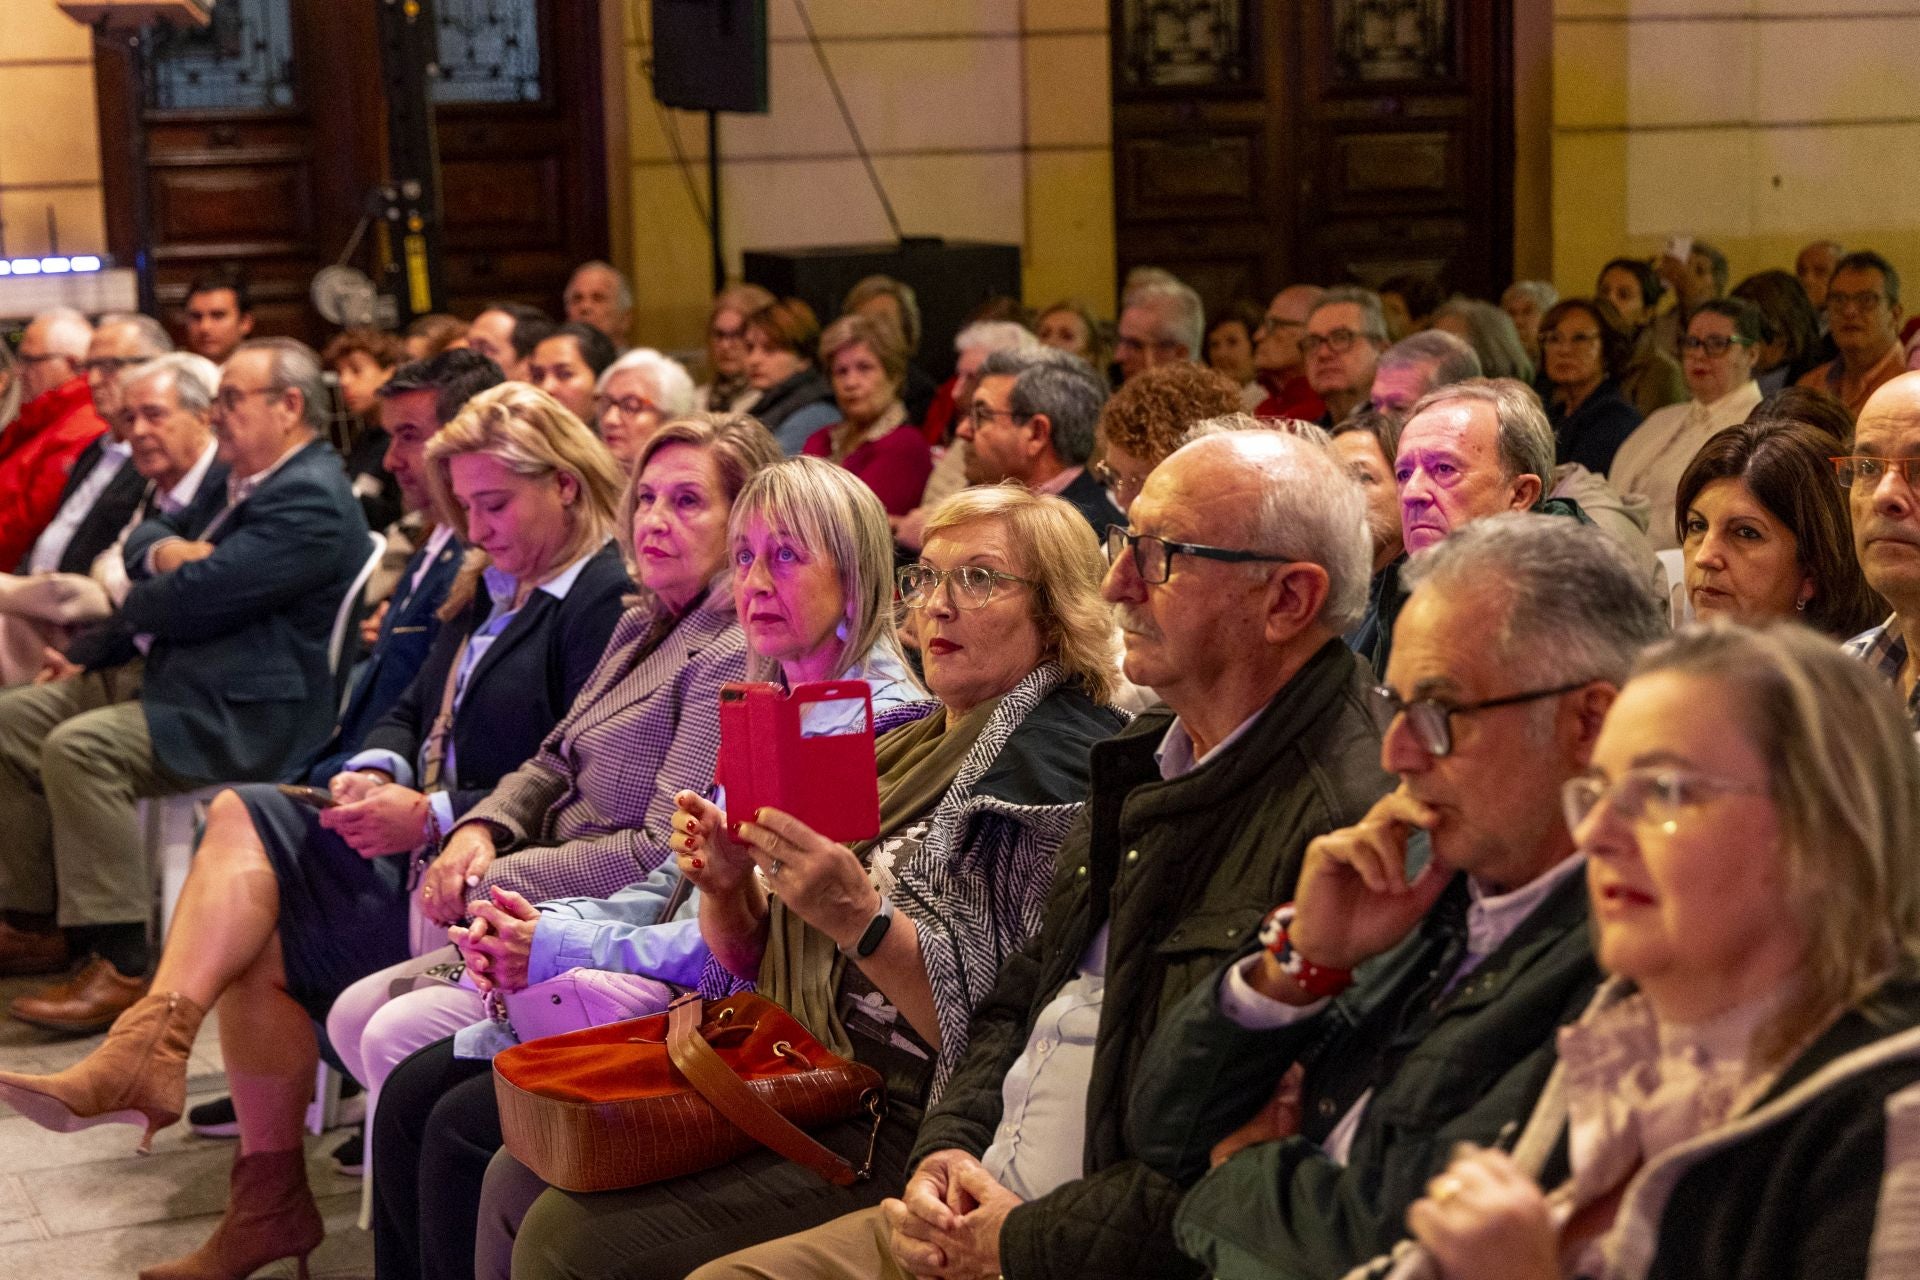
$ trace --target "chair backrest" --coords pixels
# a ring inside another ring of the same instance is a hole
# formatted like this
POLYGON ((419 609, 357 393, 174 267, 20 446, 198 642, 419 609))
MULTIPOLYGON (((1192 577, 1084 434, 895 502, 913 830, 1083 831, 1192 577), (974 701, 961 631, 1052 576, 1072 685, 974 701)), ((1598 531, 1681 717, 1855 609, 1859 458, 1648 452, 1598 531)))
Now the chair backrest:
POLYGON ((369 554, 341 600, 330 636, 328 653, 330 670, 338 682, 345 667, 350 664, 346 661, 350 642, 357 641, 357 624, 364 602, 367 585, 384 557, 387 540, 379 533, 369 531, 370 548, 369 554))
POLYGON ((1655 552, 1664 576, 1667 602, 1669 607, 1670 625, 1676 628, 1693 619, 1693 611, 1685 584, 1685 553, 1679 549, 1668 549, 1655 552))

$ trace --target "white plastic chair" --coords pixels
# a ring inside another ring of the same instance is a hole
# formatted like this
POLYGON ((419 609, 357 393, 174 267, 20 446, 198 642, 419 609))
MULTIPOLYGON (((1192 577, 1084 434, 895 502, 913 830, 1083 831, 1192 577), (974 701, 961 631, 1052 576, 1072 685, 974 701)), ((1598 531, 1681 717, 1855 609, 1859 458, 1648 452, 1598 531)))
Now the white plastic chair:
MULTIPOLYGON (((190 867, 207 806, 225 785, 218 784, 189 792, 143 800, 138 807, 150 864, 155 868, 158 904, 159 940, 164 945, 190 867)), ((342 665, 362 595, 385 554, 386 540, 381 534, 369 532, 370 553, 341 600, 329 637, 328 654, 329 671, 341 689, 342 708, 346 697, 342 665)), ((317 1135, 332 1127, 337 1116, 342 1080, 323 1060, 316 1077, 315 1096, 307 1111, 307 1128, 317 1135)))
POLYGON ((1664 576, 1666 595, 1670 617, 1670 625, 1676 628, 1693 619, 1693 611, 1685 584, 1685 553, 1680 549, 1657 550, 1656 556, 1664 576))

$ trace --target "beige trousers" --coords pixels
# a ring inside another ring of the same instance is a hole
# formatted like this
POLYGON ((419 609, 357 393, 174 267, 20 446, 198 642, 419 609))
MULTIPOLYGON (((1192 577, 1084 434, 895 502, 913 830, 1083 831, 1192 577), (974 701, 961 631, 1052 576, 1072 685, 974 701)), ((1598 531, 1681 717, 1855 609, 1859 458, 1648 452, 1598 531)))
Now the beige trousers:
POLYGON ((0 908, 34 914, 56 914, 62 926, 146 921, 152 913, 151 871, 138 827, 136 801, 199 786, 157 763, 139 697, 143 663, 137 662, 44 685, 28 685, 0 692, 0 871, 0 908))
POLYGON ((733 1253, 695 1270, 686 1280, 914 1280, 895 1260, 888 1243, 888 1228, 879 1207, 852 1212, 821 1226, 733 1253))

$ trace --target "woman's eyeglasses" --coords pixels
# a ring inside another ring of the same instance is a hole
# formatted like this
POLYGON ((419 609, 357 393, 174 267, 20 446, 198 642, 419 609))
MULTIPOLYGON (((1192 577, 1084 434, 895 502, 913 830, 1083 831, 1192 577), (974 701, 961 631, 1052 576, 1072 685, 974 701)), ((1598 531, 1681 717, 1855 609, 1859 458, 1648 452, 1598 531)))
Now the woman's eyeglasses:
POLYGON ((1034 585, 1031 580, 978 565, 961 565, 945 571, 923 563, 904 567, 898 571, 897 579, 903 602, 909 609, 925 608, 944 584, 950 584, 951 597, 958 608, 967 609, 981 608, 989 602, 997 585, 1006 582, 1034 585))

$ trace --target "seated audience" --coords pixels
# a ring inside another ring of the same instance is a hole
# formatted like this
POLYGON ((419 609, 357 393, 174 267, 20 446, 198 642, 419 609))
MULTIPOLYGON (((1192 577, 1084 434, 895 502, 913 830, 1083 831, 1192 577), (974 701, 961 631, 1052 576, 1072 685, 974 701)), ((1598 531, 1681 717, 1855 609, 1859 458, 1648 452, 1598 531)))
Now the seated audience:
POLYGON ((1369 395, 1369 409, 1404 418, 1413 405, 1434 388, 1481 376, 1481 365, 1472 348, 1465 341, 1440 329, 1420 331, 1395 343, 1380 355, 1369 395))
POLYGON ((1056 303, 1036 315, 1033 331, 1042 344, 1080 357, 1096 369, 1104 370, 1110 358, 1102 323, 1084 302, 1068 299, 1056 303))
POLYGON ((1478 357, 1484 377, 1511 378, 1531 385, 1536 367, 1526 350, 1511 318, 1501 308, 1479 300, 1456 297, 1444 303, 1433 312, 1432 327, 1456 336, 1468 344, 1478 357))
POLYGON ((1645 261, 1621 257, 1606 263, 1597 277, 1594 299, 1610 303, 1633 339, 1633 352, 1620 374, 1621 391, 1643 418, 1663 407, 1685 401, 1689 396, 1676 351, 1662 350, 1651 325, 1666 286, 1645 261))
POLYGON ((1906 373, 1881 386, 1861 412, 1848 453, 1836 465, 1840 482, 1848 491, 1855 552, 1868 585, 1888 603, 1893 613, 1882 623, 1847 643, 1850 654, 1873 665, 1901 694, 1916 731, 1920 731, 1920 659, 1920 586, 1920 562, 1915 561, 1920 539, 1920 476, 1912 462, 1920 456, 1920 373, 1906 373))
POLYGON ((955 336, 956 365, 954 375, 935 404, 936 413, 945 400, 955 412, 945 423, 930 419, 922 424, 922 434, 939 456, 916 507, 905 515, 888 517, 897 541, 905 550, 919 550, 925 516, 969 483, 966 474, 967 450, 949 442, 949 429, 957 430, 961 416, 959 406, 970 405, 981 367, 989 356, 1000 351, 1029 354, 1046 348, 1028 328, 1016 322, 989 320, 970 323, 955 336))
MULTIPOLYGON (((578 1199, 551 1192, 503 1155, 496 1159, 481 1208, 481 1275, 507 1275, 509 1250, 557 1258, 572 1248, 565 1220, 584 1215, 606 1230, 717 1181, 754 1194, 719 1212, 661 1257, 641 1235, 617 1251, 626 1267, 671 1274, 786 1223, 819 1222, 843 1206, 873 1202, 904 1175, 900 1164, 919 1112, 964 1048, 968 1013, 988 992, 1001 959, 1022 944, 1036 925, 1056 846, 1073 822, 1086 786, 1086 749, 1126 722, 1105 704, 1117 645, 1097 593, 1098 545, 1075 514, 1051 499, 1004 487, 959 494, 930 518, 925 555, 899 578, 938 703, 925 715, 880 737, 881 836, 848 849, 771 810, 731 841, 716 810, 684 791, 674 840, 680 869, 701 888, 698 928, 714 951, 713 975, 730 983, 746 977, 856 1059, 873 1063, 888 1076, 888 1117, 880 1131, 878 1184, 816 1201, 812 1176, 765 1151, 695 1180, 578 1199), (889 920, 876 947, 873 920, 889 920), (835 963, 836 939, 852 963, 835 963)), ((749 519, 734 539, 749 595, 767 578, 764 554, 775 546, 749 519)), ((432 1151, 452 1137, 470 1146, 472 1129, 437 1134, 429 1126, 426 1171, 447 1167, 432 1151)), ((873 1134, 872 1121, 845 1125, 829 1142, 848 1148, 873 1134)), ((576 1252, 572 1262, 534 1262, 531 1268, 601 1266, 611 1259, 576 1252)), ((491 1084, 476 1084, 494 1133, 491 1084)), ((474 1234, 471 1204, 460 1213, 467 1240, 474 1234)), ((394 1078, 396 1088, 421 1071, 410 1063, 394 1078)), ((439 1204, 458 1204, 441 1191, 422 1189, 439 1204)))
POLYGON ((653 348, 636 348, 617 358, 600 374, 596 389, 597 416, 589 419, 623 470, 632 467, 654 432, 666 421, 693 413, 700 395, 684 367, 653 348))
POLYGON ((1203 301, 1191 287, 1163 272, 1164 279, 1154 278, 1127 290, 1118 324, 1115 355, 1123 382, 1162 364, 1177 361, 1198 362, 1204 353, 1205 314, 1203 301))
POLYGON ((1763 341, 1756 350, 1755 377, 1764 394, 1770 395, 1797 381, 1823 360, 1820 320, 1799 282, 1788 272, 1770 269, 1746 278, 1731 290, 1730 296, 1747 300, 1760 308, 1763 318, 1763 341))
POLYGON ((1376 576, 1403 555, 1400 503, 1392 462, 1397 453, 1400 424, 1395 416, 1375 410, 1361 410, 1331 429, 1331 448, 1360 486, 1366 498, 1366 522, 1372 545, 1371 570, 1376 576))
POLYGON ((1317 423, 1326 417, 1327 409, 1307 378, 1302 343, 1310 313, 1325 291, 1314 285, 1291 285, 1277 293, 1268 305, 1260 327, 1255 330, 1254 366, 1256 376, 1267 395, 1251 410, 1258 418, 1299 419, 1317 423))
POLYGON ((571 275, 563 295, 565 323, 589 326, 605 337, 616 352, 625 349, 630 328, 633 303, 632 289, 626 277, 609 263, 596 260, 582 264, 571 275))
POLYGON ((903 516, 918 506, 933 466, 927 441, 910 422, 901 395, 907 372, 908 351, 897 329, 889 323, 853 313, 837 320, 820 336, 820 360, 829 373, 840 420, 817 431, 804 442, 803 453, 825 458, 848 469, 873 489, 890 515, 903 516))
POLYGON ((1105 381, 1085 362, 1063 353, 1046 350, 1029 354, 996 351, 981 367, 959 435, 968 485, 985 485, 1013 481, 1034 492, 1058 495, 1083 516, 1101 538, 1108 524, 1124 520, 1100 481, 1086 469, 1102 409, 1108 399, 1105 381))
MULTIPOLYGON (((1613 488, 1623 495, 1643 497, 1655 511, 1669 510, 1682 472, 1707 439, 1722 429, 1743 421, 1763 398, 1752 378, 1754 350, 1762 335, 1759 309, 1740 299, 1713 299, 1702 304, 1692 315, 1683 343, 1690 402, 1654 412, 1619 448, 1607 476, 1613 488)), ((1656 550, 1678 548, 1677 532, 1662 520, 1648 530, 1656 550)))
POLYGON ((748 383, 759 393, 753 415, 772 433, 785 455, 794 457, 817 430, 840 419, 830 383, 814 364, 820 330, 814 312, 803 300, 787 297, 760 309, 747 317, 745 364, 748 383))
POLYGON ((1620 381, 1632 354, 1632 341, 1609 303, 1570 297, 1549 308, 1540 325, 1540 347, 1544 358, 1543 379, 1550 391, 1542 398, 1556 438, 1556 459, 1561 463, 1577 463, 1599 476, 1606 476, 1618 449, 1639 425, 1643 417, 1625 395, 1620 381))
POLYGON ((529 382, 528 362, 538 344, 555 331, 555 326, 549 317, 537 308, 522 303, 492 303, 477 315, 469 327, 466 339, 467 346, 494 361, 510 381, 529 382))
MULTIPOLYGON (((1552 433, 1531 390, 1511 379, 1474 379, 1442 387, 1419 400, 1399 432, 1393 473, 1398 492, 1403 548, 1411 558, 1472 522, 1508 511, 1542 510, 1555 514, 1582 515, 1576 502, 1547 496, 1554 471, 1552 433)), ((1368 610, 1348 640, 1378 674, 1388 670, 1397 617, 1408 596, 1403 574, 1407 560, 1377 570, 1371 584, 1368 610)))
POLYGON ((1310 387, 1324 402, 1327 411, 1318 423, 1329 428, 1368 404, 1379 356, 1390 344, 1378 297, 1368 290, 1341 285, 1325 291, 1309 312, 1306 333, 1300 340, 1310 387))
POLYGON ((1797 384, 1831 393, 1858 417, 1876 389, 1906 369, 1898 324, 1902 316, 1899 274, 1882 255, 1867 250, 1847 254, 1836 266, 1824 301, 1830 337, 1839 355, 1802 376, 1797 384))
MULTIPOLYGON (((197 506, 195 520, 202 525, 221 504, 226 468, 212 466, 213 446, 208 419, 219 376, 217 367, 197 356, 156 353, 146 361, 104 356, 88 376, 97 386, 96 401, 107 406, 113 454, 95 444, 83 455, 68 483, 73 493, 36 543, 26 566, 31 575, 0 582, 0 677, 8 687, 29 682, 45 672, 67 673, 67 663, 54 661, 70 651, 85 659, 129 587, 122 550, 126 535, 143 520, 156 496, 179 490, 180 507, 197 506), (115 374, 108 371, 123 361, 130 366, 115 374), (86 504, 88 488, 99 497, 86 504)), ((135 326, 105 322, 97 334, 126 336, 135 326)), ((156 321, 148 340, 165 339, 156 321)))
POLYGON ((1088 466, 1115 506, 1127 512, 1151 472, 1182 445, 1188 431, 1199 422, 1238 412, 1238 392, 1228 379, 1200 365, 1180 361, 1150 370, 1122 385, 1109 399, 1101 412, 1097 434, 1097 458, 1088 466))
POLYGON ((1867 584, 1853 550, 1846 492, 1830 482, 1834 470, 1831 458, 1845 451, 1841 441, 1809 423, 1768 416, 1764 403, 1751 420, 1711 436, 1683 473, 1676 495, 1675 517, 1685 559, 1685 586, 1694 615, 1757 625, 1773 618, 1795 618, 1837 639, 1848 639, 1885 618, 1885 604, 1867 584))
POLYGON ((403 336, 405 359, 409 362, 421 361, 463 344, 469 325, 457 317, 446 313, 434 313, 418 317, 407 326, 403 336))
POLYGON ((370 529, 381 532, 394 523, 402 513, 402 495, 394 477, 380 465, 390 440, 378 421, 378 392, 406 356, 403 341, 377 329, 355 327, 338 334, 322 352, 322 365, 335 376, 344 408, 354 421, 350 429, 351 443, 345 456, 346 469, 370 529))
POLYGON ((1401 783, 1356 824, 1312 842, 1292 901, 1269 916, 1258 947, 1197 985, 1156 1031, 1141 1064, 1127 1132, 1155 1171, 1192 1188, 1171 1227, 1181 1249, 1220 1279, 1338 1277, 1393 1242, 1406 1209, 1461 1142, 1492 1143, 1531 1109, 1554 1063, 1554 1028, 1579 1016, 1600 978, 1588 946, 1588 905, 1581 860, 1562 815, 1562 788, 1588 768, 1603 719, 1639 650, 1665 633, 1664 612, 1606 536, 1568 521, 1517 514, 1480 521, 1410 564, 1414 593, 1399 617, 1393 661, 1375 695, 1389 720, 1380 755, 1401 783))
POLYGON ((203 272, 189 283, 182 311, 188 350, 221 365, 251 336, 255 324, 245 272, 235 263, 203 272))
POLYGON ((615 346, 599 328, 570 320, 541 339, 528 357, 526 382, 547 393, 590 428, 596 427, 599 420, 594 392, 600 377, 616 358, 615 346))
POLYGON ((173 350, 173 342, 159 323, 142 314, 102 316, 81 364, 96 412, 109 428, 79 452, 66 476, 55 514, 16 571, 24 573, 87 573, 96 557, 111 545, 139 503, 145 486, 138 470, 130 464, 133 450, 127 442, 130 419, 120 383, 127 370, 173 350))
POLYGON ((761 395, 749 380, 746 361, 747 318, 776 301, 774 295, 757 284, 737 283, 726 286, 715 296, 709 314, 706 338, 708 380, 695 388, 692 408, 674 410, 671 417, 698 410, 731 413, 750 413, 761 395))
POLYGON ((1253 358, 1254 336, 1264 322, 1264 313, 1254 304, 1241 300, 1210 320, 1204 340, 1205 364, 1229 377, 1242 387, 1242 406, 1249 413, 1267 398, 1268 393, 1256 380, 1253 358))
POLYGON ((1 853, 0 903, 11 922, 0 929, 0 962, 19 973, 62 970, 67 950, 90 958, 58 985, 14 999, 13 1016, 64 1031, 100 1031, 145 993, 153 896, 135 802, 227 780, 271 780, 303 770, 327 736, 340 700, 341 678, 330 666, 329 641, 335 614, 369 555, 368 531, 335 452, 319 436, 326 404, 317 356, 292 339, 245 343, 224 365, 213 422, 221 460, 229 465, 226 505, 190 540, 190 523, 164 513, 140 526, 125 541, 124 560, 133 582, 119 612, 127 643, 82 674, 0 693, 0 823, 13 834, 1 853))
POLYGON ((1560 1065, 1511 1156, 1485 1134, 1457 1153, 1406 1216, 1440 1280, 1479 1280, 1497 1257, 1501 1276, 1890 1277, 1909 1273, 1916 1211, 1898 1188, 1910 1172, 1910 1101, 1920 1076, 1920 996, 1913 984, 1920 949, 1914 796, 1920 761, 1895 703, 1868 675, 1804 631, 1720 626, 1689 630, 1644 656, 1607 718, 1587 771, 1566 785, 1566 815, 1585 860, 1596 957, 1611 976, 1578 1023, 1559 1032, 1560 1065))
POLYGON ((906 282, 884 275, 877 274, 863 278, 852 287, 842 302, 841 316, 859 315, 893 327, 904 344, 907 371, 899 392, 909 421, 917 423, 925 419, 938 386, 914 361, 919 353, 923 331, 921 312, 915 290, 906 282))
POLYGON ((0 1075, 0 1093, 49 1127, 138 1117, 152 1134, 177 1118, 184 1100, 188 1053, 205 1012, 217 1004, 241 1141, 225 1218, 205 1246, 161 1274, 244 1276, 273 1258, 303 1257, 319 1244, 324 1229, 306 1184, 301 1126, 318 1056, 311 1025, 350 981, 406 955, 409 945, 407 871, 498 778, 535 750, 598 661, 628 585, 619 550, 610 544, 618 469, 588 431, 546 396, 516 384, 480 393, 429 447, 427 460, 441 516, 487 559, 469 567, 446 609, 449 619, 418 679, 330 784, 333 807, 311 808, 270 785, 229 789, 216 796, 150 993, 115 1021, 106 1043, 77 1065, 51 1077, 0 1075))
POLYGON ((1429 326, 1432 314, 1445 299, 1446 294, 1432 278, 1418 273, 1403 273, 1390 277, 1381 283, 1378 290, 1391 341, 1398 341, 1429 326))
POLYGON ((68 474, 89 445, 107 433, 107 426, 92 402, 88 380, 83 371, 94 332, 91 325, 76 311, 61 307, 36 316, 26 327, 17 352, 22 401, 17 415, 0 434, 0 566, 15 566, 26 556, 57 513, 68 474))
MULTIPOLYGON (((1360 615, 1368 560, 1360 494, 1325 447, 1274 431, 1226 431, 1186 445, 1155 470, 1130 511, 1131 529, 1112 538, 1105 594, 1121 611, 1127 678, 1152 687, 1167 703, 1092 751, 1089 802, 1062 848, 1037 935, 1004 963, 992 994, 972 1015, 963 1056, 912 1144, 912 1177, 886 1203, 719 1261, 694 1273, 701 1280, 772 1275, 1190 1276, 1192 1265, 1176 1251, 1169 1227, 1183 1189, 1143 1163, 1127 1135, 1139 1057, 1166 1010, 1244 947, 1269 902, 1290 899, 1308 841, 1356 821, 1390 785, 1378 767, 1379 731, 1363 700, 1369 674, 1337 637, 1360 615)), ((550 1275, 524 1247, 515 1255, 516 1275, 550 1275)), ((766 1222, 755 1236, 791 1229, 791 1220, 766 1222)))
POLYGON ((1500 307, 1512 320, 1524 351, 1536 371, 1542 366, 1539 336, 1543 317, 1559 300, 1558 291, 1551 283, 1543 280, 1524 280, 1511 283, 1501 295, 1500 307))

